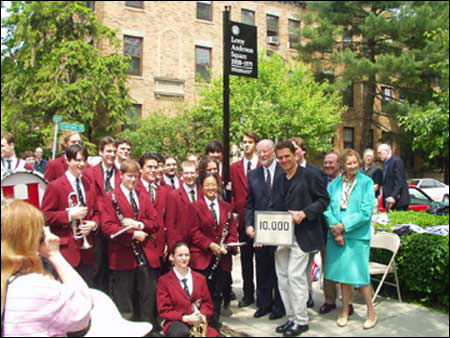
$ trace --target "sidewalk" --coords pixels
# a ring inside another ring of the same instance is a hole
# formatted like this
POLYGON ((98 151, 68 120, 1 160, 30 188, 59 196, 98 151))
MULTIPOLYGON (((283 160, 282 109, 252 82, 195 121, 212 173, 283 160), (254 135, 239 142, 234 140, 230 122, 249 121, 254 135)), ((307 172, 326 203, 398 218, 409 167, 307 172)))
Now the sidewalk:
MULTIPOLYGON (((400 303, 395 299, 387 299, 378 297, 376 309, 379 320, 377 326, 373 329, 365 331, 362 326, 366 318, 366 307, 359 293, 355 292, 354 303, 355 313, 350 319, 347 327, 339 328, 336 324, 339 308, 326 315, 319 315, 318 310, 324 301, 323 294, 319 287, 319 282, 314 282, 314 297, 315 305, 313 309, 309 309, 310 323, 308 332, 304 333, 301 337, 324 337, 328 336, 347 337, 449 337, 449 317, 444 314, 430 310, 424 307, 405 303, 400 303)), ((242 309, 237 308, 237 301, 231 303, 232 317, 222 317, 223 323, 234 330, 245 333, 253 337, 281 337, 274 331, 277 326, 283 324, 287 318, 275 321, 270 321, 267 316, 260 319, 254 319, 253 315, 256 310, 255 306, 242 309)), ((233 289, 240 301, 242 297, 242 281, 239 256, 233 259, 233 289)))

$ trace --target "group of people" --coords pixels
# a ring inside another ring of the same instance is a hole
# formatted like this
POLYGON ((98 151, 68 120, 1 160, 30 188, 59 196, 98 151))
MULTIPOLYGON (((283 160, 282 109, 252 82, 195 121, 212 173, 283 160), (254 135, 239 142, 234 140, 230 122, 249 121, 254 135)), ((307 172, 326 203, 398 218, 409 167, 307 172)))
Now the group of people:
MULTIPOLYGON (((63 334, 85 328, 92 305, 87 288, 97 288, 109 294, 125 319, 152 322, 154 336, 161 330, 168 336, 189 336, 195 323, 208 322, 207 336, 219 336, 223 308, 228 310, 233 294, 231 286, 232 255, 240 253, 245 294, 238 307, 246 307, 256 302, 255 319, 269 315, 270 321, 287 316, 286 322, 274 330, 286 337, 298 336, 309 329, 308 307, 313 307, 311 273, 312 260, 316 253, 321 252, 325 275, 325 302, 319 311, 322 315, 336 309, 336 286, 341 285, 343 302, 337 325, 345 326, 353 311, 351 294, 354 287, 360 288, 368 307, 368 318, 364 325, 367 330, 376 325, 377 319, 372 302, 368 268, 370 247, 370 222, 375 203, 375 195, 383 184, 384 202, 388 208, 405 209, 403 164, 387 144, 379 147, 379 156, 385 163, 384 171, 373 167, 373 151, 362 170, 359 154, 352 150, 328 153, 325 157, 323 170, 306 162, 307 144, 299 137, 275 144, 269 140, 260 140, 255 132, 245 132, 242 137, 243 159, 231 166, 231 185, 224 186, 222 165, 223 149, 219 141, 209 142, 202 160, 191 154, 182 164, 179 177, 177 159, 154 153, 145 153, 136 161, 131 158, 132 144, 127 140, 104 137, 97 146, 101 162, 94 166, 87 165, 88 153, 78 132, 66 135, 64 155, 48 163, 45 173, 48 183, 40 211, 18 200, 2 200, 2 333, 12 336, 22 333, 44 335, 63 334), (255 243, 255 211, 281 211, 292 213, 295 239, 293 247, 262 246, 255 243), (25 306, 21 298, 25 292, 30 305, 25 306), (33 284, 39 293, 25 291, 33 284), (226 191, 231 192, 231 203, 226 201, 226 191), (54 302, 53 306, 41 306, 46 302, 54 302)), ((4 151, 4 146, 14 149, 14 138, 2 134, 2 168, 16 157, 4 151)))

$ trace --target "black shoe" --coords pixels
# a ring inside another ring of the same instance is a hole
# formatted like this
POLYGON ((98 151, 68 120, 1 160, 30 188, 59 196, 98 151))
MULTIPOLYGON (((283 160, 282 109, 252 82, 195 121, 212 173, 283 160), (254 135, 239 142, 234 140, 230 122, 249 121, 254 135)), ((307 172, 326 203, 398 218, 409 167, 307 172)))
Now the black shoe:
POLYGON ((275 320, 283 318, 285 315, 285 313, 283 312, 272 312, 269 317, 269 320, 275 320))
POLYGON ((247 307, 253 304, 254 303, 255 303, 254 299, 243 299, 238 303, 238 307, 241 308, 247 307))
POLYGON ((309 326, 307 325, 303 325, 295 324, 292 326, 286 331, 283 334, 284 337, 294 337, 298 336, 303 333, 308 331, 309 330, 309 326))
POLYGON ((278 326, 275 331, 280 334, 282 334, 286 332, 289 328, 295 325, 296 324, 292 321, 290 320, 288 321, 282 325, 278 326))
POLYGON ((336 309, 336 304, 329 304, 325 303, 320 307, 319 312, 319 314, 326 314, 336 309))
POLYGON ((256 318, 260 318, 265 316, 270 313, 270 310, 268 310, 258 309, 255 313, 253 317, 256 318))
POLYGON ((313 308, 315 304, 313 298, 311 297, 309 297, 307 303, 306 302, 307 308, 313 308))
POLYGON ((235 295, 234 291, 231 290, 229 295, 229 299, 230 301, 234 301, 237 300, 236 293, 235 295))

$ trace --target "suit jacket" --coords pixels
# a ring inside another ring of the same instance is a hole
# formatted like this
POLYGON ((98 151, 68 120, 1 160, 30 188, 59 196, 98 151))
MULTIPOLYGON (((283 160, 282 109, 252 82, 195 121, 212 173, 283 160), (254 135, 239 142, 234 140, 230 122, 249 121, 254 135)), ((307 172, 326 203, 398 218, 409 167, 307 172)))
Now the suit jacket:
POLYGON ((383 187, 384 199, 388 197, 394 197, 397 202, 395 206, 396 208, 403 207, 408 207, 410 203, 410 199, 407 181, 407 173, 405 169, 403 161, 398 157, 392 156, 391 160, 387 166, 386 173, 384 178, 383 187))
MULTIPOLYGON (((201 271, 206 270, 212 261, 213 254, 209 247, 212 242, 220 244, 223 230, 227 221, 228 214, 232 212, 232 208, 230 204, 223 201, 219 201, 220 216, 218 216, 219 220, 219 225, 216 230, 215 222, 212 214, 203 197, 193 204, 194 224, 192 231, 192 241, 193 245, 191 248, 191 265, 193 269, 201 271)), ((235 218, 231 217, 228 236, 226 237, 225 244, 229 244, 238 240, 237 228, 235 218)), ((228 254, 220 259, 220 267, 226 272, 230 272, 232 267, 232 259, 230 249, 228 254)))
MULTIPOLYGON (((164 321, 164 334, 166 334, 169 327, 175 322, 182 322, 182 316, 193 314, 192 304, 200 300, 200 304, 199 311, 208 319, 212 316, 213 310, 213 305, 207 284, 206 278, 200 274, 192 271, 193 283, 193 290, 192 294, 189 298, 184 291, 173 269, 170 272, 160 278, 158 282, 157 293, 157 300, 158 312, 160 316, 164 321)), ((208 326, 208 337, 218 336, 217 332, 212 328, 208 326)))
MULTIPOLYGON (((357 182, 350 196, 345 216, 342 215, 341 208, 341 197, 343 189, 343 177, 338 177, 329 185, 328 189, 331 201, 324 215, 330 228, 338 224, 343 224, 345 228, 344 237, 346 239, 371 240, 371 222, 375 199, 374 185, 371 178, 360 172, 357 173, 357 182)), ((331 230, 328 237, 332 238, 331 230)))
MULTIPOLYGON (((90 179, 94 184, 97 195, 99 198, 106 195, 105 188, 105 180, 101 162, 99 164, 93 167, 86 169, 85 175, 89 177, 90 179)), ((116 168, 115 167, 114 182, 115 187, 111 187, 114 189, 120 186, 121 181, 120 174, 120 170, 116 168)))
MULTIPOLYGON (((68 197, 70 193, 74 192, 72 187, 65 174, 54 181, 49 183, 44 194, 42 205, 42 209, 45 215, 46 222, 50 227, 51 231, 60 238, 60 248, 61 252, 66 259, 72 266, 77 267, 81 262, 85 264, 95 264, 93 248, 80 250, 82 244, 82 240, 75 240, 67 209, 69 205, 68 197)), ((87 176, 82 175, 82 182, 85 192, 86 202, 88 210, 87 216, 84 220, 90 220, 95 222, 100 226, 100 218, 94 186, 87 176)), ((88 240, 91 245, 93 244, 93 232, 88 236, 88 240)))
POLYGON ((295 224, 295 233, 298 244, 304 252, 311 252, 322 248, 324 240, 321 219, 322 214, 326 209, 330 201, 329 196, 322 178, 318 173, 298 166, 297 171, 290 181, 285 175, 284 179, 285 199, 285 210, 304 211, 307 217, 301 224, 295 224))
POLYGON ((285 174, 280 164, 277 163, 275 171, 273 183, 271 192, 269 191, 265 183, 264 168, 260 167, 250 172, 248 176, 248 192, 245 213, 245 222, 246 226, 255 226, 254 221, 255 211, 280 211, 285 210, 284 203, 284 189, 283 187, 285 174))
MULTIPOLYGON (((124 217, 134 219, 133 209, 119 186, 114 191, 107 194, 102 200, 101 217, 101 227, 102 231, 107 237, 109 241, 108 249, 109 255, 109 264, 111 270, 134 270, 138 265, 135 256, 131 247, 132 239, 135 230, 130 230, 113 239, 109 237, 123 229, 112 201, 112 194, 114 193, 120 209, 124 217)), ((156 210, 154 209, 148 196, 140 191, 136 191, 138 196, 139 208, 138 216, 137 220, 144 223, 144 227, 143 231, 149 235, 143 243, 141 244, 148 261, 151 268, 160 268, 160 257, 157 245, 156 234, 159 230, 161 226, 156 210)))
POLYGON ((68 167, 66 159, 64 155, 62 156, 57 158, 53 160, 50 160, 47 166, 45 171, 44 178, 49 182, 51 182, 55 180, 64 175, 67 170, 68 167))
MULTIPOLYGON (((239 225, 238 229, 240 233, 245 230, 245 208, 247 203, 248 185, 248 179, 246 175, 245 176, 244 159, 231 165, 230 171, 231 175, 232 187, 232 202, 234 211, 239 214, 239 225)), ((258 168, 260 165, 258 162, 258 168)))
MULTIPOLYGON (((167 228, 164 221, 167 208, 167 197, 171 189, 168 187, 163 186, 159 186, 156 190, 156 196, 155 200, 152 204, 154 208, 157 212, 159 220, 161 226, 156 235, 157 246, 159 251, 160 257, 164 257, 165 251, 165 247, 167 243, 167 228)), ((142 193, 147 194, 151 200, 150 194, 145 187, 141 180, 139 180, 136 189, 142 191, 142 193)))
MULTIPOLYGON (((192 204, 183 186, 182 185, 179 189, 175 190, 170 189, 167 196, 167 208, 165 218, 165 223, 167 227, 167 234, 169 250, 179 241, 183 241, 189 245, 193 244, 191 236, 194 219, 192 208, 192 204)), ((197 201, 203 199, 203 193, 200 188, 197 187, 197 201)))

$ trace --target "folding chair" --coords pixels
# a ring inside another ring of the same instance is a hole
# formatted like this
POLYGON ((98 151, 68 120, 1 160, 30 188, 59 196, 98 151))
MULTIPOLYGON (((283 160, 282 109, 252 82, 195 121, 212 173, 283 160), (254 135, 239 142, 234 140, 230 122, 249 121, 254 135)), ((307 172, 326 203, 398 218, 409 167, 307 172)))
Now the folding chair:
POLYGON ((393 233, 380 232, 375 234, 372 239, 371 244, 371 248, 375 248, 388 250, 392 252, 392 256, 390 261, 388 265, 386 265, 370 261, 369 265, 369 269, 370 275, 383 275, 382 279, 380 280, 370 277, 374 280, 380 282, 376 291, 373 297, 372 302, 374 302, 383 284, 384 283, 396 287, 399 301, 402 302, 397 272, 397 268, 395 262, 395 258, 397 254, 398 250, 400 246, 400 239, 398 235, 393 233), (388 273, 393 273, 395 277, 395 284, 385 281, 388 273))

